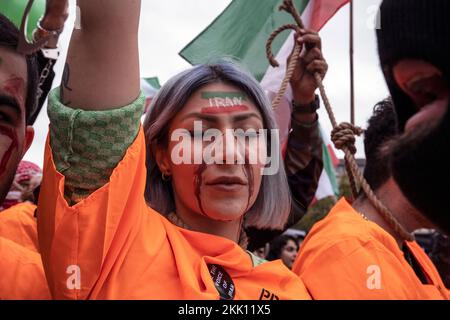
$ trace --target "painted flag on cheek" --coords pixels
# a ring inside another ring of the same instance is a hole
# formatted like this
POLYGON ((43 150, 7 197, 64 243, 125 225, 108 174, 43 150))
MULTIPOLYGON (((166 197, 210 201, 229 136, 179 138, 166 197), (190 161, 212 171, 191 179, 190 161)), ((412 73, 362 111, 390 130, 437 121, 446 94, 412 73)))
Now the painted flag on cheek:
MULTIPOLYGON (((262 85, 271 100, 279 89, 285 74, 287 59, 293 48, 294 44, 293 32, 284 32, 276 38, 272 45, 272 50, 281 67, 276 68, 270 67, 265 51, 266 42, 270 34, 279 26, 289 23, 294 23, 292 16, 278 10, 282 0, 249 1, 244 0, 234 0, 204 31, 187 45, 179 54, 193 65, 217 60, 219 58, 229 57, 238 61, 248 69, 262 85)), ((349 2, 349 0, 293 0, 296 7, 300 12, 306 28, 318 31, 329 21, 340 8, 349 2)), ((316 195, 317 200, 330 196, 337 195, 338 190, 335 176, 336 158, 331 143, 325 143, 330 140, 325 138, 323 148, 324 167, 316 195)), ((286 143, 290 126, 290 121, 292 93, 289 87, 284 98, 276 111, 276 117, 280 130, 280 142, 283 147, 286 143)), ((330 136, 321 129, 323 138, 330 136)))

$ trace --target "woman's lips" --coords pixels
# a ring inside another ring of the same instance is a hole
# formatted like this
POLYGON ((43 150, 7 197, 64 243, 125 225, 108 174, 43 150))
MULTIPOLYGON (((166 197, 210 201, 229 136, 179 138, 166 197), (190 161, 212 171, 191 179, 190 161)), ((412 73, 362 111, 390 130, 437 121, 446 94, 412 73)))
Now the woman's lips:
POLYGON ((214 189, 215 190, 225 192, 238 192, 242 190, 245 186, 246 185, 236 184, 215 184, 211 185, 207 185, 207 187, 210 187, 214 189))
POLYGON ((424 125, 433 123, 443 118, 448 109, 449 97, 439 100, 434 101, 434 102, 423 107, 408 120, 405 125, 405 130, 408 131, 412 129, 418 125, 424 125))
POLYGON ((226 192, 235 192, 243 190, 241 189, 247 186, 247 184, 242 178, 238 177, 219 177, 211 180, 205 183, 207 187, 210 187, 215 189, 216 190, 226 192))

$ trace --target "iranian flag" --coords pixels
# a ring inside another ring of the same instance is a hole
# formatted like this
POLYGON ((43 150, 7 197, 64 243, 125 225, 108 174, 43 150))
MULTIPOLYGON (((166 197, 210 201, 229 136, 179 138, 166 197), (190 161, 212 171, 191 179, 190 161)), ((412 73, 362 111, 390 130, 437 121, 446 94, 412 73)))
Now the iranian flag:
MULTIPOLYGON (((272 45, 272 50, 281 67, 276 68, 270 67, 265 51, 266 42, 270 34, 279 26, 289 23, 294 23, 292 16, 283 11, 278 10, 283 0, 266 0, 262 1, 234 0, 204 31, 187 45, 179 54, 191 64, 207 63, 222 58, 227 57, 237 60, 249 70, 261 84, 271 99, 275 96, 279 89, 285 74, 287 58, 292 50, 294 45, 293 32, 286 31, 277 37, 272 45)), ((350 1, 348 0, 294 0, 295 7, 300 11, 305 27, 318 31, 329 21, 340 8, 350 1)), ((336 181, 335 168, 338 162, 336 156, 329 140, 329 135, 321 129, 322 136, 324 141, 323 150, 324 169, 320 178, 316 196, 317 200, 330 196, 337 195, 338 189, 336 181)), ((290 102, 292 98, 292 93, 289 87, 286 93, 284 99, 276 110, 276 115, 280 130, 280 138, 282 145, 285 145, 288 136, 290 123, 290 102)))

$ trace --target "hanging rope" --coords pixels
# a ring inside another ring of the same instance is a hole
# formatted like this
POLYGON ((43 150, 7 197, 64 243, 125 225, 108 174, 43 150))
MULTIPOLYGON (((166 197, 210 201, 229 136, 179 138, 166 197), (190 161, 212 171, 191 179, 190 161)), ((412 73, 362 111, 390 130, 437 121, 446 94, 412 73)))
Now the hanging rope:
MULTIPOLYGON (((337 149, 342 150, 345 145, 348 148, 352 155, 356 154, 355 140, 356 142, 355 135, 360 136, 363 132, 362 128, 356 127, 349 123, 341 123, 334 128, 331 133, 331 139, 333 143, 337 149)), ((354 178, 353 174, 348 174, 349 181, 352 193, 355 199, 358 194, 358 187, 354 178)), ((351 172, 351 169, 348 163, 349 162, 345 162, 346 170, 347 172, 351 172)))
MULTIPOLYGON (((358 189, 355 182, 358 182, 370 202, 374 207, 382 216, 387 223, 392 227, 394 231, 404 239, 410 241, 414 240, 413 235, 406 230, 397 220, 388 209, 376 196, 363 176, 355 160, 354 155, 356 151, 355 142, 355 135, 359 136, 362 132, 362 128, 356 127, 349 123, 343 123, 338 125, 319 73, 315 72, 314 76, 316 81, 324 104, 332 125, 333 129, 331 137, 335 147, 343 151, 345 155, 346 168, 354 197, 358 197, 358 189)), ((284 0, 282 5, 279 8, 280 11, 286 11, 292 15, 297 25, 288 24, 279 28, 272 33, 267 41, 266 50, 270 64, 274 67, 278 67, 279 63, 275 59, 271 49, 272 43, 277 36, 283 31, 291 29, 297 32, 304 28, 300 15, 293 4, 292 0, 284 0)), ((285 93, 297 63, 297 58, 303 48, 299 44, 295 43, 293 51, 292 58, 289 62, 286 73, 279 90, 272 103, 272 108, 276 109, 285 93)))

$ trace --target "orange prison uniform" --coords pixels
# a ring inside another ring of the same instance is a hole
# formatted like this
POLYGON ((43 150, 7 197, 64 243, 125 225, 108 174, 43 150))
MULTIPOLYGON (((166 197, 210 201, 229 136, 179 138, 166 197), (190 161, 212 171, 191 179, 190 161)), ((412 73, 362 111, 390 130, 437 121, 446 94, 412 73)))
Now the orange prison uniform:
POLYGON ((25 299, 42 300, 51 298, 46 281, 41 259, 38 253, 25 248, 10 240, 0 237, 0 300, 10 300, 25 299))
POLYGON ((218 236, 185 230, 172 224, 160 214, 148 207, 143 196, 146 182, 145 145, 143 132, 141 127, 139 134, 111 175, 110 181, 87 198, 70 208, 64 197, 64 176, 55 169, 49 140, 46 145, 43 182, 41 188, 38 219, 39 241, 45 269, 53 297, 59 299, 220 299, 206 264, 217 264, 224 268, 234 282, 236 299, 276 299, 310 299, 300 279, 279 261, 264 263, 254 268, 248 254, 234 242, 218 236))
POLYGON ((408 263, 394 238, 375 223, 365 220, 345 199, 341 199, 334 207, 326 218, 316 224, 303 242, 293 267, 293 271, 300 276, 313 299, 449 299, 448 293, 433 264, 419 246, 414 242, 408 244, 429 280, 429 284, 422 284, 412 268, 408 263))
POLYGON ((0 236, 13 241, 27 249, 38 252, 37 227, 37 222, 34 216, 37 206, 29 202, 24 202, 13 206, 4 211, 0 212, 0 236))

